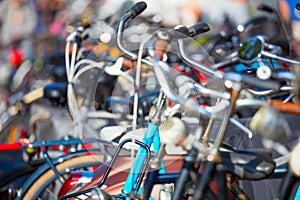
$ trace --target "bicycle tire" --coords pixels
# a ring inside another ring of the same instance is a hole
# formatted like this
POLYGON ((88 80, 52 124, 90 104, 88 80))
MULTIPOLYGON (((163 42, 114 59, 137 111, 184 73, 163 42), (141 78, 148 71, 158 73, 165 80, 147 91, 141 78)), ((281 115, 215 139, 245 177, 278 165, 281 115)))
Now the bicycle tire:
POLYGON ((0 132, 0 142, 3 143, 9 143, 7 144, 13 143, 19 140, 21 136, 21 130, 24 126, 26 122, 26 115, 21 114, 17 114, 17 115, 9 117, 9 119, 2 124, 2 128, 3 128, 0 132))
POLYGON ((29 163, 25 163, 9 172, 2 175, 0 179, 0 188, 7 187, 5 186, 12 185, 16 185, 18 184, 14 182, 20 179, 25 179, 24 181, 25 183, 26 179, 38 169, 38 167, 42 166, 45 162, 45 160, 44 159, 40 159, 42 160, 32 161, 29 163))
MULTIPOLYGON (((102 163, 104 158, 103 154, 88 154, 84 155, 80 155, 69 159, 64 161, 64 162, 56 164, 55 166, 61 176, 67 175, 70 171, 78 170, 94 166, 98 166, 102 163)), ((54 183, 57 178, 55 175, 53 170, 49 168, 48 170, 47 170, 35 180, 34 181, 33 180, 31 185, 26 191, 22 191, 22 194, 21 199, 25 200, 40 199, 46 199, 44 198, 39 198, 44 192, 48 187, 50 185, 54 183)))

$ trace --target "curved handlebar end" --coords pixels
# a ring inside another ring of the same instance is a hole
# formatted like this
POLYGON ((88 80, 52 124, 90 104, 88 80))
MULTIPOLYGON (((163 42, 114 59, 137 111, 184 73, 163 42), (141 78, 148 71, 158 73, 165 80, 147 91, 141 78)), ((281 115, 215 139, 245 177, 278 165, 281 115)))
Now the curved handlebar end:
POLYGON ((204 33, 210 30, 210 28, 207 23, 201 22, 198 23, 194 25, 189 28, 189 33, 190 37, 193 37, 199 34, 204 33))
POLYGON ((256 8, 259 10, 265 11, 269 13, 273 13, 274 11, 275 10, 271 7, 265 4, 261 4, 256 8))
POLYGON ((147 4, 145 2, 141 1, 142 2, 139 2, 132 6, 130 10, 127 11, 130 12, 132 14, 131 18, 133 19, 137 16, 141 14, 147 7, 147 4))
POLYGON ((299 10, 300 10, 300 3, 299 1, 296 5, 296 9, 299 10))
POLYGON ((180 25, 181 26, 176 26, 175 28, 171 30, 172 36, 178 39, 180 38, 184 38, 190 35, 189 30, 187 27, 180 25))

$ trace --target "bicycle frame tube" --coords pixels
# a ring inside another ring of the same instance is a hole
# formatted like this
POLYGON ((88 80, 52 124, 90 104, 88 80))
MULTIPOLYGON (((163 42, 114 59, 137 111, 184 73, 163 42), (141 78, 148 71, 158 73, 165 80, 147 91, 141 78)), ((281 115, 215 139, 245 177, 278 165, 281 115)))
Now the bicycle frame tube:
MULTIPOLYGON (((161 110, 162 106, 165 102, 166 98, 162 97, 158 106, 158 110, 152 118, 148 125, 147 129, 143 138, 143 143, 147 145, 150 148, 152 144, 154 149, 154 153, 156 156, 158 152, 160 147, 160 140, 158 127, 160 122, 159 118, 161 114, 161 110)), ((139 173, 142 168, 143 167, 146 156, 147 151, 143 148, 140 148, 138 152, 133 165, 129 173, 124 186, 123 191, 126 193, 134 192, 138 192, 139 188, 139 185, 136 185, 137 180, 139 176, 139 173)), ((163 163, 161 163, 161 167, 160 171, 161 173, 165 173, 165 169, 163 163)))
MULTIPOLYGON (((134 190, 138 190, 136 183, 139 173, 144 163, 144 161, 146 157, 146 151, 144 148, 140 148, 138 152, 133 165, 130 171, 125 183, 124 188, 125 193, 130 192, 134 190)), ((143 143, 145 143, 149 148, 153 143, 154 150, 154 152, 156 155, 160 146, 160 141, 158 129, 158 125, 150 122, 144 136, 143 143)), ((165 171, 164 166, 161 171, 165 171)))
POLYGON ((294 199, 300 199, 300 187, 299 185, 295 196, 294 199))

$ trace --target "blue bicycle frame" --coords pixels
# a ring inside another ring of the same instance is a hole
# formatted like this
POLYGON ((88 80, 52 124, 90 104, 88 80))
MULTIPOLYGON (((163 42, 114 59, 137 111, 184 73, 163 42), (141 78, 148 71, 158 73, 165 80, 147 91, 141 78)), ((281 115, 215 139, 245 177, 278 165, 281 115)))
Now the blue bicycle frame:
MULTIPOLYGON (((148 153, 145 148, 139 148, 139 149, 133 165, 129 173, 124 186, 123 190, 125 194, 128 193, 135 191, 139 192, 139 184, 137 184, 138 178, 142 169, 144 165, 145 160, 148 153)), ((165 98, 163 97, 158 109, 155 115, 154 115, 149 123, 147 128, 142 142, 150 148, 153 144, 154 154, 157 155, 159 149, 161 144, 160 145, 159 129, 158 131, 159 123, 159 119, 161 112, 161 107, 164 102, 165 102, 165 98)), ((166 171, 164 166, 161 162, 161 167, 159 171, 161 173, 165 173, 166 171)))

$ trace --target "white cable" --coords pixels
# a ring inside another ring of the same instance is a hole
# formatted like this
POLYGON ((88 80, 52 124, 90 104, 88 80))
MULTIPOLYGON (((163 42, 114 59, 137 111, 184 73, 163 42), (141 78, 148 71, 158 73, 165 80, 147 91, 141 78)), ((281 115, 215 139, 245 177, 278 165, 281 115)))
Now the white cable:
MULTIPOLYGON (((138 104, 139 98, 137 90, 140 84, 141 65, 141 62, 144 45, 144 42, 141 42, 138 54, 136 70, 135 85, 134 90, 135 88, 134 95, 134 99, 133 116, 133 125, 132 130, 135 131, 137 126, 137 118, 138 104)), ((131 158, 133 162, 135 152, 134 154, 135 147, 131 148, 131 158)), ((135 143, 135 137, 133 137, 132 140, 133 143, 135 143)))
POLYGON ((71 72, 69 72, 70 68, 69 70, 70 65, 69 60, 69 53, 70 43, 68 42, 66 43, 65 54, 65 62, 67 77, 69 83, 70 81, 69 73, 71 72))
MULTIPOLYGON (((76 55, 77 49, 77 45, 78 44, 74 43, 72 49, 71 66, 70 64, 70 76, 73 77, 75 72, 74 65, 75 67, 76 55)), ((72 78, 71 79, 72 81, 72 78)))
POLYGON ((141 62, 143 51, 144 46, 144 42, 141 42, 138 54, 136 70, 136 75, 135 88, 134 99, 133 116, 133 131, 135 131, 137 126, 137 122, 138 104, 139 98, 138 93, 137 91, 140 85, 141 66, 141 62))
POLYGON ((73 88, 73 84, 71 83, 69 83, 68 86, 68 94, 67 92, 68 98, 68 105, 70 113, 74 121, 74 128, 75 132, 78 136, 82 136, 82 131, 81 116, 79 112, 79 110, 77 104, 76 99, 73 88))
POLYGON ((73 79, 75 70, 74 69, 77 50, 77 45, 75 42, 72 47, 71 64, 69 58, 69 54, 70 42, 67 42, 65 52, 66 68, 68 83, 67 95, 68 107, 71 115, 74 121, 74 129, 76 134, 80 137, 82 136, 83 132, 83 130, 81 121, 81 117, 78 106, 76 100, 74 89, 74 83, 73 79))
POLYGON ((87 65, 80 69, 73 78, 73 82, 74 84, 76 80, 85 72, 89 70, 94 68, 103 69, 104 64, 103 62, 101 63, 97 63, 97 65, 87 65))
POLYGON ((94 65, 103 65, 102 63, 104 62, 96 62, 92 60, 88 59, 84 59, 79 61, 75 64, 74 69, 75 74, 77 70, 81 65, 85 64, 94 65))

